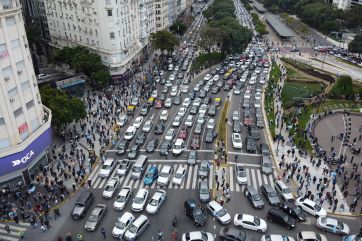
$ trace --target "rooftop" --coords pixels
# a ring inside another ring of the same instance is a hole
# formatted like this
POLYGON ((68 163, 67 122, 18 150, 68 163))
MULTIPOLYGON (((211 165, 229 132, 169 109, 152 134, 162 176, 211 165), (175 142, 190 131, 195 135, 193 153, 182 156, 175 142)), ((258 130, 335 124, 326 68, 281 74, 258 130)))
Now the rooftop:
POLYGON ((294 35, 294 34, 290 29, 289 27, 288 27, 282 22, 278 19, 276 15, 270 14, 266 14, 264 15, 266 20, 271 26, 278 34, 281 37, 286 38, 293 37, 294 35))

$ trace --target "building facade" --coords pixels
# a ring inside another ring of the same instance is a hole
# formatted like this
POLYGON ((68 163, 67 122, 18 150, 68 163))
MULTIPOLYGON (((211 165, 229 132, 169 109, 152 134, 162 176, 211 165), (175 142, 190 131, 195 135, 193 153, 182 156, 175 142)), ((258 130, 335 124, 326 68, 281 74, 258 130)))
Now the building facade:
POLYGON ((168 0, 155 0, 155 17, 156 31, 158 31, 166 29, 168 26, 169 28, 168 13, 168 0))
POLYGON ((346 9, 352 7, 350 6, 358 5, 362 5, 362 0, 333 0, 333 3, 337 8, 342 9, 346 9))
POLYGON ((42 104, 36 78, 25 32, 21 6, 19 0, 0 0, 0 89, 2 94, 0 96, 0 174, 1 186, 6 185, 13 186, 20 182, 27 183, 31 181, 41 165, 47 165, 47 157, 46 153, 48 146, 51 142, 51 111, 42 104))

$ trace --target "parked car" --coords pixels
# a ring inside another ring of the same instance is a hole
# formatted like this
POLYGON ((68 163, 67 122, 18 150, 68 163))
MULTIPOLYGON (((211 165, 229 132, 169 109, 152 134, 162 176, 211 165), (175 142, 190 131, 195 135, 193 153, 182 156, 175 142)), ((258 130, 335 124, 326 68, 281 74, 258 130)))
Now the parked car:
POLYGON ((203 226, 206 222, 207 218, 204 212, 204 208, 201 207, 201 205, 197 204, 195 200, 193 199, 187 199, 184 204, 184 208, 186 215, 186 216, 190 217, 192 221, 195 226, 203 226))
POLYGON ((154 152, 157 147, 159 142, 158 139, 154 138, 152 138, 148 143, 146 148, 146 152, 149 153, 150 153, 154 152))
POLYGON ((200 202, 205 203, 209 202, 211 200, 211 196, 208 184, 208 181, 203 180, 199 182, 199 196, 200 202))
POLYGON ((279 206, 280 204, 280 200, 276 192, 273 187, 269 184, 262 184, 260 188, 261 192, 269 204, 275 206, 279 206))
POLYGON ((317 218, 319 217, 323 217, 327 216, 327 211, 315 202, 309 199, 301 197, 300 197, 296 200, 295 204, 306 212, 312 215, 317 218))
POLYGON ((254 231, 261 232, 266 232, 267 230, 267 224, 265 221, 265 220, 258 218, 258 217, 246 214, 236 214, 234 217, 234 226, 241 228, 249 229, 254 231))
POLYGON ((244 191, 244 193, 246 197, 253 207, 257 209, 260 209, 264 207, 264 203, 258 191, 252 186, 247 186, 244 191))
POLYGON ((235 166, 235 172, 236 180, 238 184, 243 185, 247 184, 248 182, 246 171, 246 170, 243 164, 239 163, 238 162, 235 166))
POLYGON ((221 229, 219 233, 219 239, 222 241, 252 241, 252 238, 250 234, 246 234, 246 233, 238 229, 226 227, 225 227, 221 229))
POLYGON ((163 204, 167 197, 166 191, 161 189, 158 189, 154 194, 150 200, 146 208, 146 212, 149 214, 153 214, 158 213, 161 206, 163 204))
POLYGON ((124 210, 125 207, 127 203, 132 195, 133 192, 131 187, 127 186, 124 186, 120 191, 118 195, 116 197, 114 202, 113 207, 115 210, 124 210))
POLYGON ((130 160, 128 159, 123 159, 119 161, 119 166, 117 170, 117 175, 120 176, 124 176, 129 172, 130 168, 130 160))
POLYGON ((107 206, 104 204, 97 204, 93 210, 92 211, 86 222, 85 227, 86 230, 89 231, 95 231, 103 218, 105 215, 107 206))
POLYGON ((117 220, 113 229, 112 232, 113 237, 120 239, 121 239, 126 231, 133 222, 135 219, 134 215, 129 212, 125 212, 120 218, 117 218, 117 220))
POLYGON ((111 177, 107 182, 104 190, 102 196, 107 199, 113 198, 114 193, 117 191, 120 185, 120 181, 118 177, 111 177))
POLYGON ((147 189, 142 188, 140 189, 139 189, 133 201, 132 206, 132 211, 136 212, 140 212, 143 211, 143 210, 148 198, 149 192, 147 189))
POLYGON ((231 219, 231 217, 227 210, 217 202, 214 200, 212 201, 210 201, 207 205, 207 209, 213 217, 215 217, 222 225, 226 225, 230 223, 231 219))
POLYGON ((281 210, 285 213, 289 215, 296 220, 300 222, 302 222, 306 221, 306 214, 300 207, 296 206, 294 202, 287 201, 283 203, 279 206, 280 211, 281 210))

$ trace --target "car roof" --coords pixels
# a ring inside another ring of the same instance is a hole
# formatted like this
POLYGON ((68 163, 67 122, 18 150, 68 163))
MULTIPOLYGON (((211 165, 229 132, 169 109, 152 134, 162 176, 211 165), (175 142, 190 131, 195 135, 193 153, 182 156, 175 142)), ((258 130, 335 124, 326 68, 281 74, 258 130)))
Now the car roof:
POLYGON ((251 215, 247 214, 242 214, 241 213, 242 217, 243 220, 253 222, 255 217, 251 215))
POLYGON ((206 160, 202 160, 200 164, 201 165, 208 165, 209 162, 206 160))
POLYGON ((252 195, 257 194, 258 194, 258 191, 256 190, 257 189, 252 186, 247 186, 247 189, 252 195))
POLYGON ((326 221, 321 223, 326 223, 331 224, 335 226, 339 225, 338 224, 338 220, 334 218, 326 217, 322 217, 321 220, 325 220, 326 221))
POLYGON ((147 190, 148 189, 141 188, 143 189, 139 189, 136 195, 136 197, 139 196, 143 196, 145 192, 146 194, 147 190))
POLYGON ((170 165, 166 165, 162 167, 161 172, 169 172, 171 170, 171 166, 170 165))
POLYGON ((223 208, 219 203, 214 200, 213 200, 209 202, 208 205, 213 207, 214 209, 218 208, 216 209, 221 210, 223 208))
POLYGON ((114 161, 114 159, 113 158, 109 158, 107 159, 106 159, 104 163, 105 165, 109 165, 113 163, 114 161))
POLYGON ((313 240, 311 239, 316 239, 316 233, 311 231, 303 231, 301 232, 297 235, 302 237, 302 238, 307 240, 309 239, 313 240))
POLYGON ((115 177, 113 177, 109 179, 107 183, 107 185, 112 185, 116 182, 120 180, 119 179, 115 177))
POLYGON ((300 202, 302 202, 310 205, 313 206, 316 204, 315 202, 309 199, 300 198, 300 202))
POLYGON ((146 216, 142 214, 132 223, 132 224, 137 227, 141 226, 140 225, 143 221, 148 219, 147 216, 146 216))
POLYGON ((244 165, 240 163, 237 163, 236 166, 237 170, 240 171, 244 171, 245 169, 244 165))
POLYGON ((181 173, 186 169, 182 166, 181 166, 177 169, 176 173, 181 173))
POLYGON ((152 172, 150 171, 155 172, 153 171, 158 170, 156 165, 152 165, 149 169, 148 172, 152 172))
POLYGON ((125 196, 127 193, 128 192, 132 189, 131 188, 127 186, 124 187, 120 190, 119 195, 125 196))
POLYGON ((159 199, 164 193, 156 191, 152 197, 152 199, 159 199))
POLYGON ((133 218, 134 220, 134 215, 129 212, 126 211, 118 220, 121 222, 126 223, 129 219, 133 218))

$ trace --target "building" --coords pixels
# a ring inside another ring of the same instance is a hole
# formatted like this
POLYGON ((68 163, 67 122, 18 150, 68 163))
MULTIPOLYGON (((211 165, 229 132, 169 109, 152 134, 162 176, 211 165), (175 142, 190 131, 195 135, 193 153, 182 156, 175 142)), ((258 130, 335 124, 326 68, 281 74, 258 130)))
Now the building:
POLYGON ((28 43, 25 32, 21 6, 18 0, 0 0, 0 89, 2 94, 0 96, 0 174, 1 186, 8 185, 12 187, 17 185, 19 182, 28 183, 32 180, 39 169, 40 165, 47 166, 47 156, 46 154, 48 146, 51 142, 51 111, 42 104, 30 54, 28 43))
POLYGON ((169 28, 168 13, 168 0, 155 0, 155 17, 156 23, 155 21, 156 27, 156 31, 158 31, 166 29, 168 26, 169 28))
POLYGON ((333 0, 333 3, 337 8, 342 9, 346 9, 352 6, 357 5, 362 5, 362 0, 333 0))

